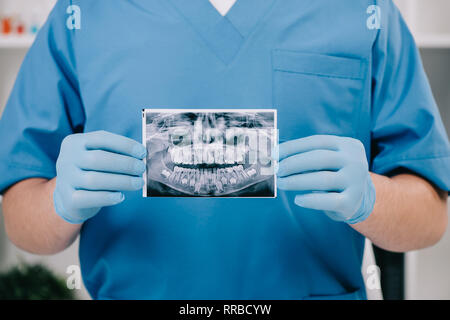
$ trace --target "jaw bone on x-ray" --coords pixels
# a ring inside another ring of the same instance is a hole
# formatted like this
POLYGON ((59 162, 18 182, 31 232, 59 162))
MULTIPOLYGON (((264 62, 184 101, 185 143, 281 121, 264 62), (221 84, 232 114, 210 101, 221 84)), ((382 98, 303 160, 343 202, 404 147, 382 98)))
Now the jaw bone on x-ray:
POLYGON ((144 197, 263 197, 272 198, 276 197, 275 163, 270 157, 277 140, 276 121, 276 110, 269 109, 253 110, 221 110, 203 109, 199 110, 187 109, 180 110, 146 109, 143 112, 143 140, 148 152, 147 159, 146 184, 143 191, 144 197))

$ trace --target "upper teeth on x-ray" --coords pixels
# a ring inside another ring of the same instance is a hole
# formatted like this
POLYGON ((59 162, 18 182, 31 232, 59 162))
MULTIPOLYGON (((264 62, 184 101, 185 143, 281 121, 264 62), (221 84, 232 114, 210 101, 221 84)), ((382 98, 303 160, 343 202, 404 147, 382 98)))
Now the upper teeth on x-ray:
POLYGON ((274 162, 270 157, 276 142, 276 110, 161 110, 145 109, 143 115, 143 138, 148 151, 147 158, 146 185, 144 189, 144 196, 163 197, 276 197, 276 191, 274 169, 274 162))

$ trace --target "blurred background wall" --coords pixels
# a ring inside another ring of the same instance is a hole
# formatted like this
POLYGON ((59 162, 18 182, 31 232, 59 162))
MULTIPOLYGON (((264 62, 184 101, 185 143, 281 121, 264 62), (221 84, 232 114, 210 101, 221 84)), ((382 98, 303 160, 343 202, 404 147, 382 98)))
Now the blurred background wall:
MULTIPOLYGON (((450 12, 450 0, 396 0, 408 23, 415 36, 417 42, 420 47, 426 70, 448 132, 450 132, 450 20, 448 16, 450 12)), ((3 109, 21 63, 34 38, 35 28, 43 23, 55 0, 0 0, 0 21, 7 16, 13 16, 20 23, 15 23, 11 26, 12 30, 8 35, 0 34, 0 114, 3 109)), ((437 245, 432 248, 408 253, 406 259, 405 294, 407 299, 450 299, 450 232, 447 232, 445 238, 437 245)), ((16 264, 20 261, 31 262, 40 262, 48 266, 57 273, 66 278, 66 270, 69 265, 78 265, 78 241, 63 253, 50 257, 41 257, 28 254, 20 250, 9 242, 4 232, 2 217, 0 214, 0 272, 16 264)), ((366 251, 365 266, 372 263, 374 257, 370 249, 366 251)), ((87 292, 83 288, 77 292, 80 299, 89 299, 87 292)), ((380 294, 377 290, 368 292, 371 298, 380 298, 380 294)))

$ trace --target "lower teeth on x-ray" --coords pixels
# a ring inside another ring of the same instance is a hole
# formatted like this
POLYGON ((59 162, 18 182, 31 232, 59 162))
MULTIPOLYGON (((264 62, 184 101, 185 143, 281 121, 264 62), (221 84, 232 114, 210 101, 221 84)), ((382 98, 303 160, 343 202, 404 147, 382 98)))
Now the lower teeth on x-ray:
POLYGON ((143 141, 147 148, 146 169, 146 183, 143 194, 147 197, 276 197, 276 181, 274 171, 275 163, 271 157, 272 151, 276 144, 276 111, 271 109, 251 110, 214 110, 206 109, 196 110, 186 109, 180 110, 144 109, 143 114, 143 141))

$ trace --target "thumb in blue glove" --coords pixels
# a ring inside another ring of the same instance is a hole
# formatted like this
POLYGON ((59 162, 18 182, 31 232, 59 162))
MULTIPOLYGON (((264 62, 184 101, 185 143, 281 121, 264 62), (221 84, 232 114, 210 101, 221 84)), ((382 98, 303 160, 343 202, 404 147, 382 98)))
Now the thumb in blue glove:
POLYGON ((334 136, 330 135, 316 135, 283 143, 279 147, 278 154, 279 160, 277 185, 279 189, 289 191, 300 192, 295 198, 295 204, 301 207, 324 211, 331 219, 352 224, 361 222, 368 218, 374 208, 376 193, 369 171, 364 147, 360 141, 352 138, 334 136))

